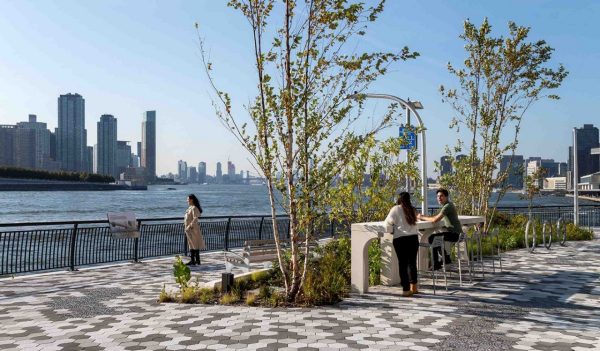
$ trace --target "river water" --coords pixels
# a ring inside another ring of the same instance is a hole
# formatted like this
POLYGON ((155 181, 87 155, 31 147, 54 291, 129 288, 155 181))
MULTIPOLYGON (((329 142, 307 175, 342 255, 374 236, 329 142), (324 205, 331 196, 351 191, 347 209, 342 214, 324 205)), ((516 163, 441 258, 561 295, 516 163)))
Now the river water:
MULTIPOLYGON (((150 186, 144 191, 65 191, 23 192, 0 192, 0 223, 87 220, 97 220, 106 219, 106 212, 133 211, 137 218, 182 217, 187 207, 187 194, 194 193, 199 197, 205 216, 254 215, 269 215, 270 210, 266 187, 259 185, 255 186, 245 185, 189 185, 158 185, 150 186), (176 190, 167 190, 168 186, 176 190)), ((569 197, 543 196, 535 199, 534 204, 548 206, 571 206, 574 200, 569 197)), ((527 206, 527 201, 520 198, 519 194, 507 193, 499 206, 527 206)), ((429 192, 429 206, 437 206, 434 190, 429 192)), ((581 205, 594 203, 580 199, 581 205)))

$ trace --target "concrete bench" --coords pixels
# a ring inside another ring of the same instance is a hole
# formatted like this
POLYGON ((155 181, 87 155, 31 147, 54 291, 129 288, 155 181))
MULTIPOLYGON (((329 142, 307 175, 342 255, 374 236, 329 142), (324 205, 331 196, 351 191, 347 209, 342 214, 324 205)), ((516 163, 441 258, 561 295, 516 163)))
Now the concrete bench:
MULTIPOLYGON (((277 258, 277 248, 274 240, 246 240, 244 244, 243 250, 239 253, 228 251, 224 251, 224 260, 227 272, 230 273, 233 268, 239 268, 246 272, 250 271, 251 264, 256 263, 263 263, 263 268, 272 268, 272 263, 271 261, 277 258)), ((280 244, 282 248, 286 248, 289 246, 289 242, 281 239, 280 244)))
MULTIPOLYGON (((277 258, 277 249, 275 241, 271 239, 272 240, 248 240, 244 242, 244 246, 241 252, 224 251, 224 260, 226 268, 226 272, 230 273, 233 268, 238 268, 245 272, 249 272, 252 264, 262 263, 262 268, 272 268, 272 261, 277 258)), ((280 240, 281 249, 286 249, 290 247, 290 240, 280 240)), ((308 244, 311 252, 319 243, 312 241, 308 244)), ((300 250, 304 251, 304 241, 299 240, 300 250)))

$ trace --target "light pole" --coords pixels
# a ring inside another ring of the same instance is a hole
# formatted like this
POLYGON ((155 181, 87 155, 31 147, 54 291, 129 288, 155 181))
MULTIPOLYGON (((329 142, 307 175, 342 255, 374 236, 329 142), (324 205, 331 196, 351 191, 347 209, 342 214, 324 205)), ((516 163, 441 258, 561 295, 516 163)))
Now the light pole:
POLYGON ((577 141, 577 128, 573 128, 573 178, 574 200, 574 225, 578 225, 579 214, 578 199, 578 186, 579 176, 578 172, 577 141))
POLYGON ((362 97, 366 98, 385 99, 394 101, 402 105, 408 111, 408 123, 410 123, 410 111, 414 114, 419 124, 421 136, 421 145, 419 148, 421 155, 421 171, 422 183, 421 190, 422 200, 421 207, 422 213, 426 215, 428 214, 427 198, 427 183, 426 160, 426 148, 425 129, 420 116, 417 111, 419 109, 423 109, 423 105, 417 101, 406 101, 396 96, 385 94, 355 93, 347 97, 351 99, 358 99, 362 97))

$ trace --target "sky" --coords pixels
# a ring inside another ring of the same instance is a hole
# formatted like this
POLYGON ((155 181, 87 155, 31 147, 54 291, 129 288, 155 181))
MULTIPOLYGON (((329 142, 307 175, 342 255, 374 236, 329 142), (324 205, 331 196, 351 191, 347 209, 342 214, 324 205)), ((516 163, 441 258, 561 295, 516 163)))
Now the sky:
MULTIPOLYGON (((102 114, 112 114, 118 119, 118 139, 132 141, 132 150, 141 138, 142 113, 148 110, 157 110, 157 174, 176 173, 178 160, 186 160, 190 166, 206 161, 208 174, 214 174, 217 162, 234 161, 238 170, 253 170, 249 156, 236 140, 217 120, 212 103, 213 94, 201 66, 195 22, 199 23, 201 34, 209 51, 217 84, 232 95, 234 113, 244 114, 243 106, 255 95, 255 74, 252 58, 252 38, 249 24, 238 12, 226 6, 226 0, 166 0, 90 1, 0 0, 0 124, 12 124, 27 120, 28 114, 34 114, 52 130, 57 126, 57 99, 60 94, 79 93, 86 99, 86 125, 89 145, 96 143, 96 124, 102 114)), ((551 64, 554 68, 561 62, 571 74, 556 92, 562 99, 539 101, 524 116, 518 154, 568 161, 568 146, 572 144, 572 128, 591 123, 600 126, 599 112, 600 52, 600 1, 590 0, 518 0, 504 1, 388 0, 385 11, 358 44, 357 51, 395 51, 406 45, 422 54, 417 60, 395 64, 388 74, 372 85, 368 92, 389 94, 421 101, 425 107, 420 113, 427 131, 427 155, 429 175, 434 175, 433 162, 442 156, 446 145, 455 145, 457 134, 447 128, 454 114, 449 105, 443 103, 438 90, 440 84, 453 88, 459 83, 447 72, 446 63, 461 64, 465 57, 463 43, 459 38, 466 18, 478 25, 487 16, 496 35, 506 34, 508 21, 531 27, 530 40, 545 39, 555 50, 551 64)), ((386 104, 371 100, 365 112, 365 119, 375 116, 386 104)), ((397 129, 391 128, 381 133, 383 137, 397 134, 397 129)))

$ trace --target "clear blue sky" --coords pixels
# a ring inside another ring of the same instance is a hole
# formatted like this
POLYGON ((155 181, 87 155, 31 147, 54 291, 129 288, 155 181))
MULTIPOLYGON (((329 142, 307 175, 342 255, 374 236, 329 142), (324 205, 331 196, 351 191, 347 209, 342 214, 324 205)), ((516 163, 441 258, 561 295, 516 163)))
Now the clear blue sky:
MULTIPOLYGON (((57 123, 57 96, 68 92, 79 93, 86 99, 86 123, 89 146, 96 142, 96 124, 101 114, 113 114, 118 120, 118 136, 120 140, 140 141, 142 113, 146 110, 157 110, 158 173, 175 172, 179 158, 194 164, 207 161, 209 174, 214 172, 216 162, 234 161, 239 169, 251 169, 246 153, 216 119, 211 103, 209 88, 201 68, 194 23, 198 22, 211 54, 219 87, 232 93, 236 112, 243 113, 242 105, 252 97, 255 75, 252 64, 250 28, 239 13, 226 7, 226 1, 209 0, 181 1, 62 1, 0 0, 0 124, 12 124, 25 120, 31 112, 53 129, 57 123)), ((457 83, 447 74, 446 63, 460 64, 465 56, 459 35, 466 18, 478 24, 487 16, 497 33, 505 33, 508 20, 532 27, 532 40, 545 39, 555 50, 553 64, 563 63, 571 73, 558 92, 562 100, 538 102, 525 116, 518 154, 566 161, 572 127, 588 123, 600 126, 599 112, 600 52, 600 1, 523 0, 505 1, 410 1, 390 0, 379 22, 372 27, 359 50, 394 50, 406 45, 422 54, 416 61, 396 64, 391 73, 372 87, 371 92, 386 93, 422 101, 425 107, 421 112, 428 131, 428 160, 439 160, 446 144, 454 145, 457 136, 447 128, 452 116, 452 109, 442 103, 438 90, 440 83, 452 87, 457 83)), ((374 102, 368 113, 376 113, 378 105, 374 102)), ((430 161, 430 176, 434 169, 430 161)))

